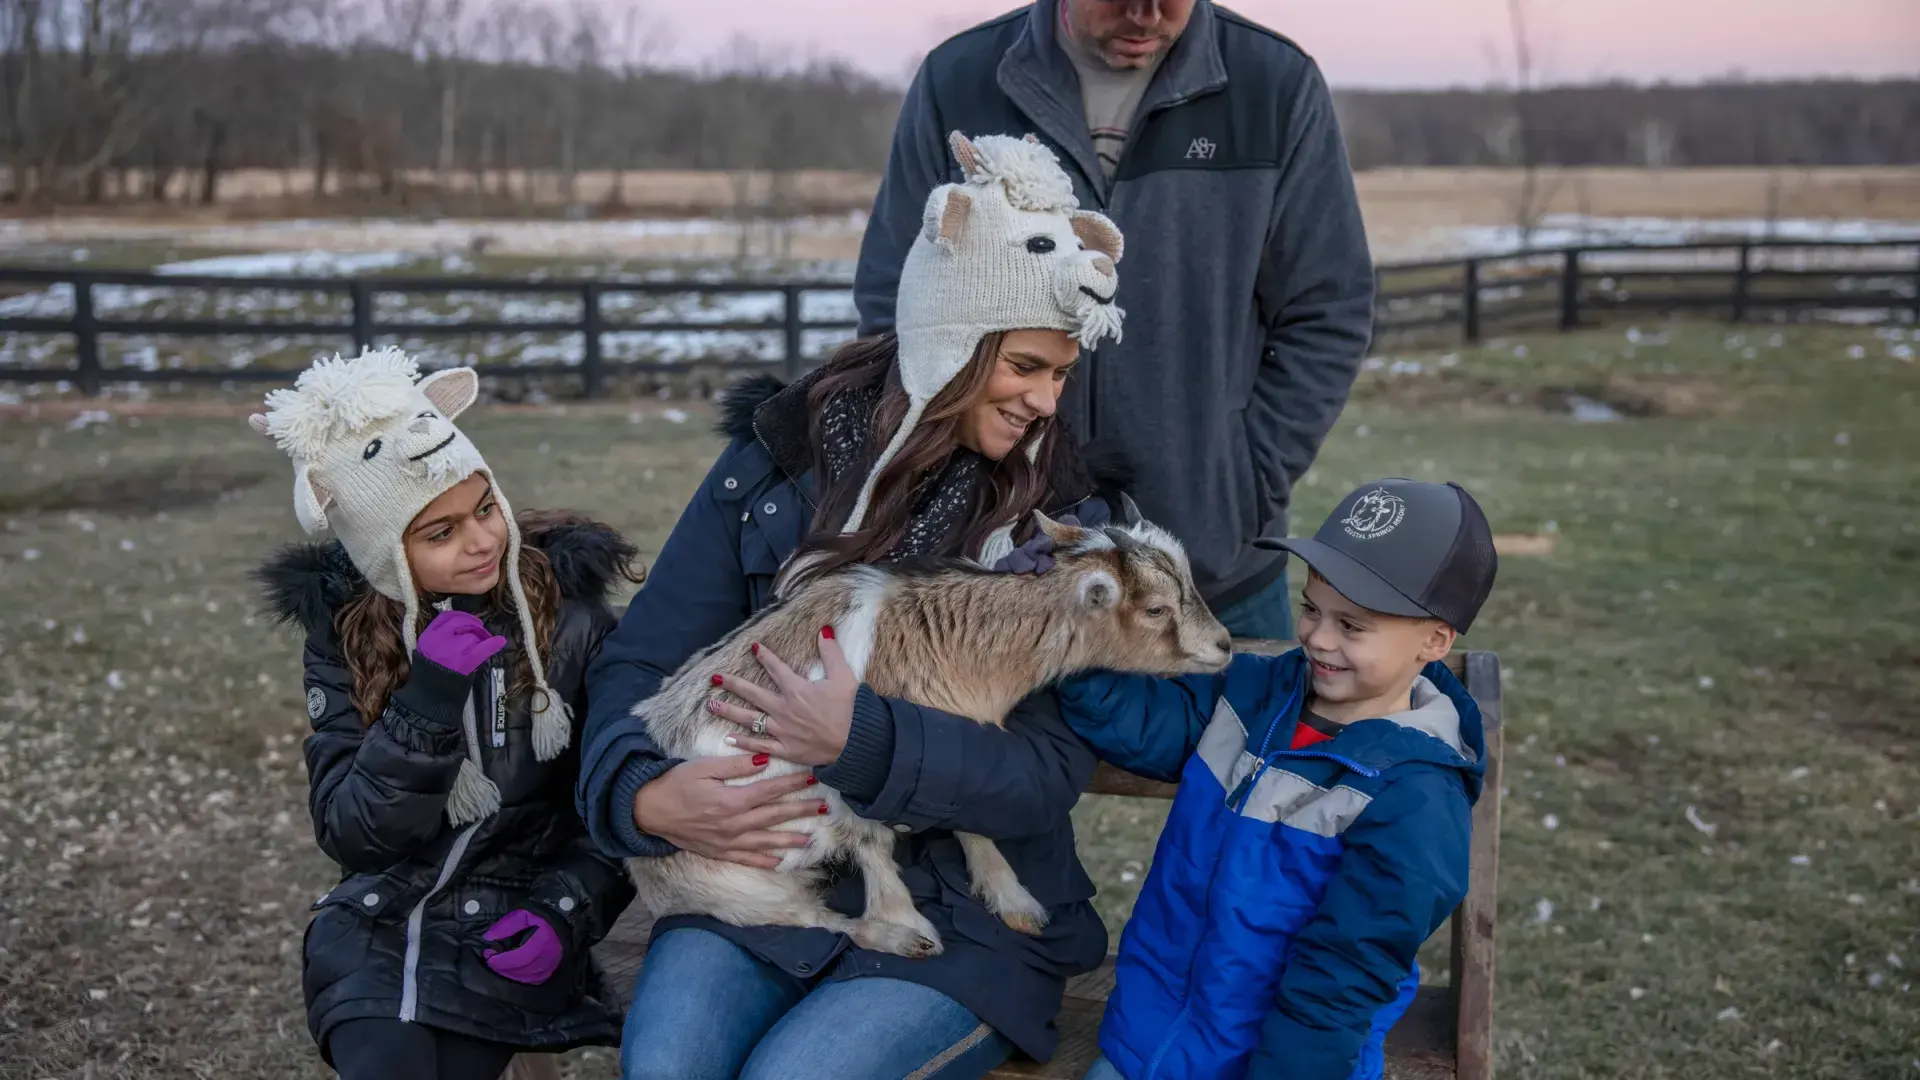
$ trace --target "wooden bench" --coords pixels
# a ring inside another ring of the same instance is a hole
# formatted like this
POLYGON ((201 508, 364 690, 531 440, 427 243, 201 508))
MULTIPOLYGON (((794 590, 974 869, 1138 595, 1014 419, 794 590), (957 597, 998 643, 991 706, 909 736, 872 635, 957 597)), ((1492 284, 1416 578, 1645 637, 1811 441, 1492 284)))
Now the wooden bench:
MULTIPOLYGON (((1487 762, 1485 786, 1474 811, 1469 894, 1451 919, 1451 959, 1449 984, 1421 986, 1414 1004, 1388 1036, 1386 1076, 1391 1080, 1490 1080, 1493 1069, 1492 1020, 1494 973, 1494 938, 1499 841, 1502 735, 1501 681, 1497 657, 1491 652, 1464 652, 1449 656, 1448 663, 1475 698, 1483 715, 1487 762)), ((1079 1080, 1097 1055, 1097 1032, 1113 982, 1113 956, 1097 970, 1071 980, 1057 1022, 1061 1042, 1051 1062, 1016 1060, 990 1074, 997 1080, 1079 1080)), ((596 951, 610 988, 625 1000, 641 965, 653 919, 644 912, 630 910, 596 951)), ((1131 774, 1102 763, 1087 788, 1089 794, 1171 800, 1177 787, 1131 774)), ((522 1057, 516 1061, 516 1074, 524 1080, 546 1080, 552 1058, 522 1057)), ((1290 649, 1292 644, 1265 640, 1236 641, 1236 650, 1271 655, 1290 649)))

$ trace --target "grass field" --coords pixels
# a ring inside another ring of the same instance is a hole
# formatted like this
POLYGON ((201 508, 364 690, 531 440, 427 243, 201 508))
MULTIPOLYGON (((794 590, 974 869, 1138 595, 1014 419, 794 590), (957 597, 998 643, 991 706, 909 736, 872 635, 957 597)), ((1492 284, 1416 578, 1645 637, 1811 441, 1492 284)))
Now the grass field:
MULTIPOLYGON (((1673 1077, 1885 1078, 1920 1075, 1920 729, 1920 423, 1912 331, 1823 328, 1733 331, 1695 324, 1511 341, 1459 353, 1399 356, 1370 372, 1298 495, 1296 530, 1307 529, 1349 485, 1382 473, 1461 480, 1478 494, 1498 531, 1551 534, 1551 555, 1507 558, 1491 604, 1467 644, 1501 653, 1509 682, 1496 1026, 1503 1078, 1673 1077), (1567 412, 1573 400, 1609 404, 1618 422, 1578 423, 1567 412)), ((319 1077, 297 996, 298 945, 308 902, 332 882, 306 822, 297 641, 258 618, 244 571, 292 533, 283 460, 237 419, 121 418, 93 424, 52 417, 0 422, 0 1077, 319 1077)), ((654 553, 718 445, 700 410, 624 405, 532 413, 478 410, 469 426, 521 506, 568 505, 600 512, 654 553)), ((1111 924, 1124 916, 1150 855, 1157 810, 1125 800, 1089 800, 1078 813, 1083 850, 1111 924)), ((611 1077, 604 1053, 574 1062, 575 1076, 611 1077)))

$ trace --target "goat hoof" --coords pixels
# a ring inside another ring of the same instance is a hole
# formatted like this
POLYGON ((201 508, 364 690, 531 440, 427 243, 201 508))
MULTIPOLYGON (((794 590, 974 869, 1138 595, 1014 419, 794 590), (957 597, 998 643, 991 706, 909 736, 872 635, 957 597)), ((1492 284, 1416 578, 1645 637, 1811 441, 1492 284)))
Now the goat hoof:
POLYGON ((986 905, 1005 925, 1019 933, 1030 936, 1038 936, 1048 924, 1049 914, 1040 903, 1022 890, 1013 898, 1003 898, 1003 902, 995 903, 989 900, 986 905))
POLYGON ((1036 918, 1023 914, 1009 913, 1001 916, 1003 923, 1015 931, 1028 936, 1039 936, 1045 928, 1046 922, 1045 918, 1036 918))
POLYGON ((921 959, 941 954, 944 947, 937 933, 930 924, 918 927, 897 923, 869 921, 857 926, 853 936, 856 943, 864 948, 898 955, 911 959, 921 959))

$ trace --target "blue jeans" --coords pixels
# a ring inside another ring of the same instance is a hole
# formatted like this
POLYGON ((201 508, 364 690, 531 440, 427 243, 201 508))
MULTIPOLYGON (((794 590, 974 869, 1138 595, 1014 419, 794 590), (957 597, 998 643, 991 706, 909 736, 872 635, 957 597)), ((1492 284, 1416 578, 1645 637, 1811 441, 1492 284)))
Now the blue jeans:
POLYGON ((808 985, 792 978, 719 935, 706 930, 683 928, 667 931, 650 945, 624 1025, 621 1055, 622 1080, 808 1080, 884 1080, 963 1080, 982 1077, 1010 1057, 1012 1045, 950 997, 918 984, 875 976, 808 985))
POLYGON ((1296 632, 1290 602, 1289 576, 1284 570, 1280 577, 1260 591, 1216 612, 1216 616, 1235 638, 1265 638, 1285 641, 1293 639, 1296 632))
POLYGON ((1102 1055, 1094 1063, 1084 1075, 1081 1080, 1126 1080, 1112 1063, 1102 1055))

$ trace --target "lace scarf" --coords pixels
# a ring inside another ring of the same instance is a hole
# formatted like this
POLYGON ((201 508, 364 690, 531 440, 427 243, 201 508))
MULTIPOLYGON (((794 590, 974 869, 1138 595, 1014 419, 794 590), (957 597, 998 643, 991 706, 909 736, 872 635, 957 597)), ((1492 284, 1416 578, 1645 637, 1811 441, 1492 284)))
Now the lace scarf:
MULTIPOLYGON (((906 532, 887 556, 888 560, 935 553, 947 547, 949 539, 967 523, 980 491, 986 462, 979 453, 965 448, 956 448, 939 471, 923 481, 915 493, 906 532)), ((863 481, 877 450, 870 445, 874 418, 883 390, 877 386, 842 392, 827 403, 821 414, 820 433, 828 485, 835 485, 851 477, 863 481)))

